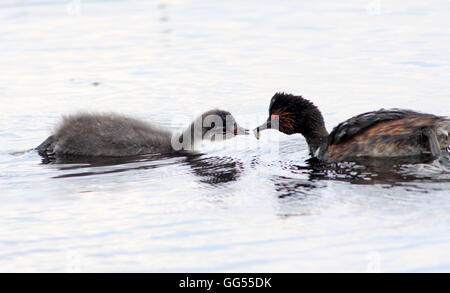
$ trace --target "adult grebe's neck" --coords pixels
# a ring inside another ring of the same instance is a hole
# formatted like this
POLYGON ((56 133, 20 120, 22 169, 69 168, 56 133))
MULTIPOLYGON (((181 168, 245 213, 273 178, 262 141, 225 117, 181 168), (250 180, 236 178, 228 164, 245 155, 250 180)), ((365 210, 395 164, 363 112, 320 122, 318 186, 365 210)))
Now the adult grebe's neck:
POLYGON ((302 134, 305 138, 309 146, 311 156, 317 156, 319 148, 327 141, 329 135, 326 129, 323 117, 321 113, 318 109, 314 107, 308 112, 304 120, 306 125, 302 130, 302 134))
POLYGON ((320 147, 327 141, 328 137, 329 136, 324 136, 320 137, 305 137, 307 142, 309 146, 310 155, 314 157, 316 157, 318 156, 320 147))

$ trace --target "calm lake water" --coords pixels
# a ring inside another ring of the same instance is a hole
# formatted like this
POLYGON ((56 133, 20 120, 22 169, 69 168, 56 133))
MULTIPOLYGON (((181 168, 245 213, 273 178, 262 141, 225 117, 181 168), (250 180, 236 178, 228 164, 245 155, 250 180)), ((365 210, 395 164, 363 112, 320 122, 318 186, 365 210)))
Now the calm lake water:
POLYGON ((450 170, 440 163, 363 168, 347 165, 338 170, 316 171, 307 166, 308 152, 305 140, 299 135, 289 136, 266 130, 258 142, 253 136, 241 137, 225 142, 204 144, 196 155, 172 157, 156 155, 111 162, 75 162, 68 164, 42 164, 39 156, 30 149, 43 142, 62 115, 79 111, 115 111, 160 124, 174 130, 182 129, 201 112, 217 107, 230 111, 240 124, 252 129, 266 119, 269 100, 276 90, 300 94, 314 101, 323 112, 328 129, 353 115, 385 107, 407 108, 449 116, 450 70, 450 5, 448 1, 321 1, 317 3, 302 1, 170 1, 94 1, 19 0, 0 2, 0 191, 0 272, 309 272, 385 272, 450 271, 450 170))

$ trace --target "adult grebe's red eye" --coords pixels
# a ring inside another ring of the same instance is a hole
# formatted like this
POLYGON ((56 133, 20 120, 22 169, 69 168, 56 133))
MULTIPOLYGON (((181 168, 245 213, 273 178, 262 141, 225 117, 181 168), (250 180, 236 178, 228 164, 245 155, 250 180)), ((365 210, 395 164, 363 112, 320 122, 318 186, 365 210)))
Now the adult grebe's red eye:
POLYGON ((271 117, 272 121, 273 119, 277 119, 278 117, 278 115, 274 114, 272 114, 271 117))

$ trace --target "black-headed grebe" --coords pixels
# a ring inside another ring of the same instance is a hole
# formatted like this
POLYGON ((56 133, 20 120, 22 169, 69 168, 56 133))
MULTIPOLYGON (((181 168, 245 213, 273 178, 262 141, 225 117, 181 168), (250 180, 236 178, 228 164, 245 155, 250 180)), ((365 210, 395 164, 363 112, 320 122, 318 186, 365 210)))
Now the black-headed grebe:
POLYGON ((276 93, 271 100, 269 108, 269 119, 254 130, 257 139, 261 130, 273 128, 287 134, 301 133, 306 139, 312 156, 326 162, 336 162, 358 157, 396 157, 426 155, 430 155, 434 158, 438 157, 442 150, 448 149, 450 141, 450 120, 444 117, 407 110, 397 109, 383 109, 358 115, 343 122, 334 128, 330 134, 327 132, 321 112, 313 103, 302 97, 283 93, 276 93))
POLYGON ((93 157, 119 157, 153 153, 160 153, 178 151, 192 150, 198 142, 204 139, 211 140, 220 140, 243 134, 249 134, 247 130, 238 125, 232 115, 226 111, 215 109, 204 113, 196 119, 182 133, 173 133, 168 129, 143 121, 118 114, 110 113, 97 114, 87 113, 80 113, 63 117, 62 121, 57 125, 52 135, 36 148, 41 156, 48 157, 84 156, 93 157))

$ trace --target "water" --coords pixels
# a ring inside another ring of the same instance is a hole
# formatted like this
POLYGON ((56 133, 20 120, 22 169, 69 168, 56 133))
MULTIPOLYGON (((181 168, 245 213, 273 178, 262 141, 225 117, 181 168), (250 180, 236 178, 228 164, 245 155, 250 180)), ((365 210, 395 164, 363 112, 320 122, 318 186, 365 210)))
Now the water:
POLYGON ((450 172, 440 163, 363 168, 349 165, 337 170, 311 170, 306 162, 308 155, 305 139, 298 135, 288 136, 271 131, 264 132, 260 141, 250 136, 202 146, 198 154, 186 157, 152 155, 111 162, 73 162, 66 164, 42 164, 39 155, 28 150, 42 142, 62 115, 78 111, 116 111, 179 130, 204 110, 218 107, 231 111, 241 125, 251 128, 265 121, 270 98, 277 90, 301 94, 313 100, 323 112, 328 129, 355 114, 384 107, 410 108, 441 115, 449 115, 450 6, 447 1, 360 1, 305 3, 298 1, 86 1, 19 0, 0 3, 0 55, 2 74, 0 81, 0 272, 283 272, 450 271, 450 226, 450 172))

